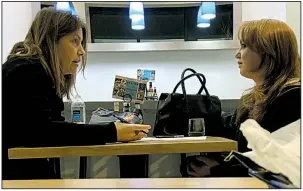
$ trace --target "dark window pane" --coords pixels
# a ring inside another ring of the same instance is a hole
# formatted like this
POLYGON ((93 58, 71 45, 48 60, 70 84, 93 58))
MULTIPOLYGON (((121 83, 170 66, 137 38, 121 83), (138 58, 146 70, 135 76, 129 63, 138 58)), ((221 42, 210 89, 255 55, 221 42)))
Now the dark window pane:
POLYGON ((134 39, 151 40, 182 39, 186 41, 193 41, 201 39, 232 39, 233 33, 233 4, 225 4, 223 5, 216 5, 216 18, 211 20, 211 26, 207 28, 197 28, 197 15, 199 6, 187 7, 175 7, 153 8, 144 8, 145 16, 145 29, 138 31, 131 29, 131 21, 129 18, 129 7, 122 8, 104 7, 89 7, 92 42, 99 41, 102 39, 120 39, 129 40, 134 39))
POLYGON ((134 32, 131 28, 131 23, 129 17, 128 10, 130 9, 126 8, 120 8, 90 7, 89 9, 90 13, 91 35, 93 38, 100 39, 136 39, 134 32))
POLYGON ((144 39, 184 39, 184 8, 172 7, 174 8, 149 8, 145 9, 145 30, 142 31, 142 35, 141 38, 144 39))
POLYGON ((216 16, 215 18, 210 20, 210 27, 205 28, 201 28, 197 27, 197 15, 199 8, 200 7, 187 7, 185 13, 186 11, 186 24, 187 34, 185 38, 188 40, 207 39, 229 39, 233 37, 233 8, 232 4, 227 4, 223 5, 216 5, 216 16))

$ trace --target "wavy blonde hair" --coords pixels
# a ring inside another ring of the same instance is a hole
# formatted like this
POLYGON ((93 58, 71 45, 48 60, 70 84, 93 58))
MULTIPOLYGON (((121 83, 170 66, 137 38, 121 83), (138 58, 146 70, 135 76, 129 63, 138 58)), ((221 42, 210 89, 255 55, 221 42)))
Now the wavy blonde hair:
MULTIPOLYGON (((78 30, 82 29, 83 34, 83 38, 82 45, 86 53, 87 49, 86 47, 87 39, 87 30, 85 25, 77 16, 73 16, 71 13, 62 11, 57 11, 53 8, 44 8, 37 14, 26 36, 24 41, 19 42, 14 45, 7 59, 16 58, 20 58, 39 59, 43 67, 51 78, 55 86, 56 91, 57 95, 61 98, 65 96, 70 100, 71 90, 74 86, 75 82, 75 75, 64 75, 61 66, 59 62, 58 54, 56 46, 58 42, 61 38, 78 30)), ((86 58, 85 53, 82 58, 82 62, 81 69, 83 73, 86 65, 86 58)))
POLYGON ((240 122, 243 117, 246 116, 259 122, 261 121, 265 113, 265 107, 275 99, 281 92, 284 87, 292 85, 300 84, 300 58, 298 52, 298 46, 295 34, 288 25, 281 21, 273 19, 263 19, 261 20, 244 22, 240 27, 238 34, 238 39, 241 41, 253 51, 259 53, 262 58, 261 66, 264 71, 264 80, 261 85, 253 87, 248 94, 242 96, 240 105, 237 110, 237 122, 240 122))

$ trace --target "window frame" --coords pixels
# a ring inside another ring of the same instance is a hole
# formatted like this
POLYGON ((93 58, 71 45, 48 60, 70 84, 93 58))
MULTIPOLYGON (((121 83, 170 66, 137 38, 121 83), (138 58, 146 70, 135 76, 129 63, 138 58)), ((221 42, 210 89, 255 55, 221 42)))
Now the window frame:
MULTIPOLYGON (((169 50, 191 50, 214 49, 234 49, 238 48, 238 41, 236 35, 238 29, 242 21, 242 2, 233 2, 233 13, 234 17, 233 26, 233 36, 232 40, 225 40, 219 39, 211 40, 205 39, 200 39, 197 41, 185 41, 178 39, 158 41, 148 40, 143 40, 139 43, 135 42, 134 43, 125 41, 126 42, 119 42, 115 43, 111 42, 105 43, 91 43, 91 33, 90 18, 89 7, 128 7, 130 3, 126 2, 107 2, 97 3, 92 2, 88 3, 85 3, 85 10, 86 22, 88 29, 88 46, 89 52, 126 51, 146 51, 169 50), (172 43, 180 47, 178 48, 172 48, 172 43)), ((197 6, 201 3, 199 2, 145 2, 143 6, 148 8, 153 7, 176 7, 197 6)), ((215 2, 218 3, 225 3, 223 2, 215 2)))

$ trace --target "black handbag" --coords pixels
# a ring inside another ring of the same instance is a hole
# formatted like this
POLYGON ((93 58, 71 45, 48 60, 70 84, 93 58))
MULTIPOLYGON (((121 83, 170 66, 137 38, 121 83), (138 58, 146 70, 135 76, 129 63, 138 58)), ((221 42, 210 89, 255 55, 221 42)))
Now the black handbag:
POLYGON ((222 128, 221 119, 221 104, 220 99, 216 96, 210 95, 206 87, 206 79, 204 75, 200 73, 196 73, 196 71, 190 68, 186 68, 183 72, 181 76, 181 80, 177 84, 174 89, 172 93, 163 93, 160 95, 157 107, 156 117, 153 134, 154 136, 163 135, 181 135, 188 136, 189 119, 203 118, 205 126, 205 135, 210 136, 221 136, 223 132, 221 129, 222 128), (198 77, 201 84, 201 88, 199 90, 197 94, 186 94, 185 86, 184 81, 194 76, 198 77), (181 85, 182 89, 182 93, 176 93, 177 88, 181 85), (185 71, 190 71, 194 73, 184 77, 185 71), (204 89, 206 95, 201 94, 204 89))

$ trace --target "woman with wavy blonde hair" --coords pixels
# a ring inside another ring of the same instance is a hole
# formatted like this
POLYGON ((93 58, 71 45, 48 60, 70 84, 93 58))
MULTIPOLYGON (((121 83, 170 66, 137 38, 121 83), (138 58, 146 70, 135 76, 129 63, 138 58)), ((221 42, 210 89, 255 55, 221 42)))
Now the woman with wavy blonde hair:
MULTIPOLYGON (((86 51, 87 31, 84 23, 77 17, 68 12, 58 11, 52 8, 44 8, 36 16, 24 40, 15 44, 10 53, 7 60, 2 66, 2 82, 3 88, 2 101, 3 105, 2 126, 3 138, 2 155, 3 179, 53 179, 61 175, 58 171, 56 175, 53 161, 45 158, 41 159, 32 159, 8 160, 8 149, 15 147, 53 147, 58 146, 97 145, 119 141, 125 142, 142 139, 150 129, 150 125, 129 124, 114 122, 103 124, 78 124, 65 122, 65 118, 60 115, 64 109, 63 96, 69 98, 75 83, 76 73, 81 66, 83 72, 86 64, 86 51)), ((131 121, 132 117, 125 119, 131 121)))
MULTIPOLYGON (((239 29, 238 36, 241 46, 235 55, 241 75, 247 78, 254 80, 255 86, 244 94, 240 100, 240 103, 236 111, 229 115, 222 116, 222 130, 227 138, 238 141, 238 151, 243 152, 250 151, 247 147, 247 141, 239 129, 241 123, 248 119, 254 119, 265 129, 272 132, 301 118, 301 99, 300 76, 300 58, 298 52, 298 46, 295 35, 288 25, 281 21, 273 19, 264 19, 260 20, 244 22, 239 29)), ((192 176, 248 176, 247 169, 234 168, 228 165, 222 165, 222 158, 217 155, 208 155, 207 157, 199 156, 195 158, 189 159, 187 167, 188 174, 192 176), (212 164, 212 166, 208 166, 204 164, 212 164)))

